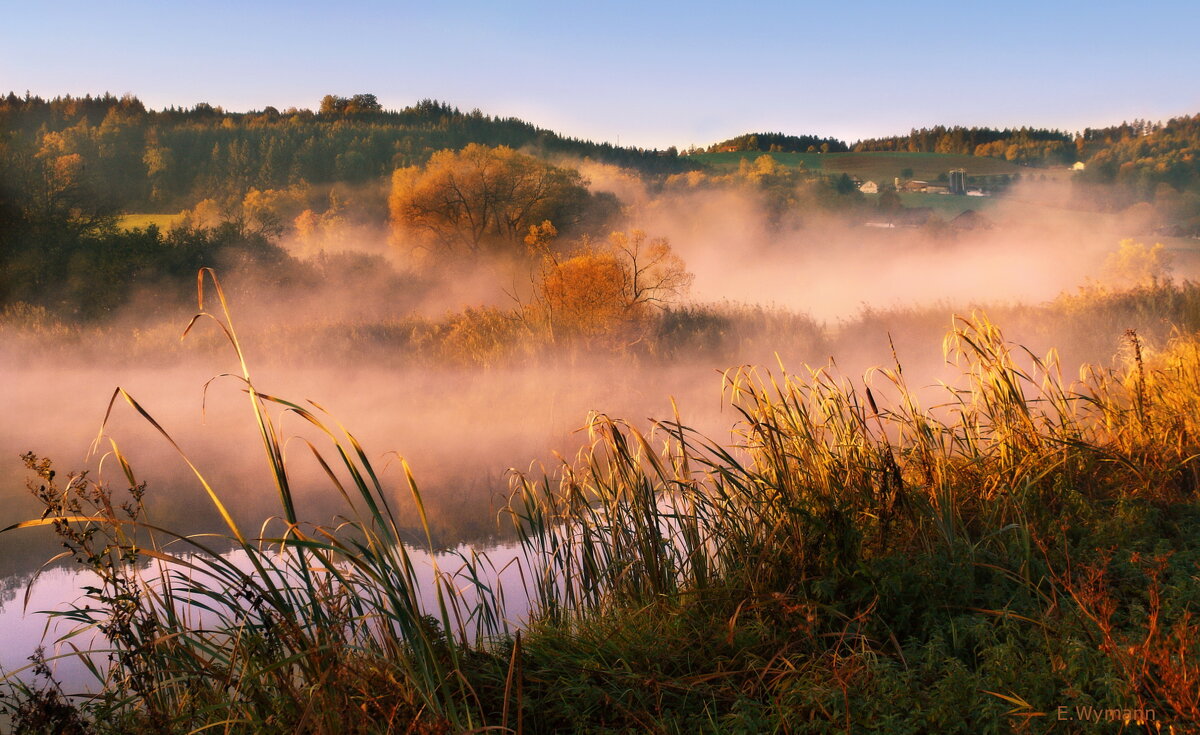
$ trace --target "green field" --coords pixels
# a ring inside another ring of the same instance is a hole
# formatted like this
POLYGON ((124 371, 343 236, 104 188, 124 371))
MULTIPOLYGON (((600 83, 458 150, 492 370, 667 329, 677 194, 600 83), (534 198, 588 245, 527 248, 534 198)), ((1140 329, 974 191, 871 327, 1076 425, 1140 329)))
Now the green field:
POLYGON ((181 218, 181 214, 160 213, 137 213, 122 215, 118 221, 118 226, 123 230, 143 229, 153 225, 162 230, 166 230, 178 223, 181 218))
POLYGON ((1004 160, 955 154, 874 152, 862 153, 766 153, 750 151, 697 154, 690 157, 722 171, 736 168, 742 159, 754 160, 762 155, 769 155, 786 166, 795 167, 802 163, 809 170, 820 170, 831 173, 847 173, 860 179, 887 182, 900 175, 903 170, 912 168, 912 179, 933 180, 953 169, 962 168, 970 175, 1024 174, 1043 170, 1020 166, 1004 160))
MULTIPOLYGON (((900 194, 902 204, 908 208, 929 207, 944 219, 951 219, 966 210, 983 212, 994 207, 999 199, 995 197, 974 197, 905 192, 900 194)), ((866 199, 874 204, 878 199, 879 194, 865 194, 866 199)))

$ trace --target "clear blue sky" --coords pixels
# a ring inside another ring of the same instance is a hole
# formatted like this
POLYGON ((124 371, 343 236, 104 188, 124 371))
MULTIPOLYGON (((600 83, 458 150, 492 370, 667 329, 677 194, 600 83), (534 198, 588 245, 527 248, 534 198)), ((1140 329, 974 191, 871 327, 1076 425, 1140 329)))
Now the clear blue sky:
POLYGON ((43 95, 133 92, 152 108, 208 102, 232 110, 317 106, 323 94, 375 93, 387 108, 402 107, 422 98, 437 98, 463 108, 516 117, 572 135, 650 147, 703 145, 750 130, 813 133, 849 139, 898 133, 936 123, 1005 126, 1027 124, 1073 130, 1139 118, 1159 119, 1200 112, 1200 1, 1152 0, 1143 3, 998 1, 994 2, 761 2, 756 4, 652 2, 383 2, 378 0, 221 2, 59 0, 51 2, 6 0, 0 32, 0 89, 43 95))

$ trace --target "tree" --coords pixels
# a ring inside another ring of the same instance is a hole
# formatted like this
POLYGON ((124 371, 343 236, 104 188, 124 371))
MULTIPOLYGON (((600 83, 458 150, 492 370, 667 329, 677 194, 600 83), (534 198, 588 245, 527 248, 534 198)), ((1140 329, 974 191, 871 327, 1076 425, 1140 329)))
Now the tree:
POLYGON ((257 233, 269 238, 276 238, 282 235, 286 228, 286 224, 294 220, 304 208, 304 192, 300 190, 278 190, 272 189, 260 190, 252 187, 243 199, 241 205, 242 220, 249 231, 257 233))
POLYGON ((627 312, 643 311, 651 305, 662 309, 670 301, 687 293, 694 279, 693 274, 687 272, 683 260, 673 252, 666 238, 659 237, 647 241, 647 234, 639 229, 629 233, 615 232, 610 235, 608 246, 622 266, 622 303, 627 312))
POLYGON ((898 211, 904 207, 900 197, 894 186, 890 185, 884 185, 880 187, 879 198, 877 204, 880 211, 885 213, 898 211))
POLYGON ((374 94, 355 94, 350 99, 333 95, 327 95, 322 98, 319 110, 320 115, 352 115, 384 112, 382 107, 374 94))
POLYGON ((534 302, 525 309, 527 320, 531 317, 545 328, 553 339, 564 336, 592 338, 604 336, 632 336, 645 326, 653 308, 661 308, 687 293, 694 278, 671 248, 666 238, 648 239, 643 231, 613 232, 605 243, 596 243, 586 238, 566 257, 559 257, 551 244, 557 232, 546 222, 530 228, 526 243, 543 256, 540 271, 535 280, 534 302))
POLYGON ((858 191, 857 187, 847 173, 842 173, 835 181, 834 185, 836 192, 840 195, 848 195, 858 191))
POLYGON ((383 111, 382 105, 378 102, 377 97, 373 94, 364 94, 355 94, 350 100, 347 111, 351 113, 379 113, 383 111))
POLYGON ((590 201, 583 177, 575 170, 558 168, 504 146, 493 148, 473 143, 460 151, 444 150, 434 154, 425 167, 407 167, 395 171, 388 205, 394 230, 399 239, 420 247, 451 252, 477 253, 481 251, 511 249, 520 244, 531 226, 549 219, 557 228, 566 230, 582 221, 590 201))
POLYGON ((595 337, 616 332, 630 321, 633 315, 624 308, 626 272, 613 252, 586 247, 567 259, 545 263, 538 286, 536 313, 552 338, 567 336, 595 337))
POLYGON ((1123 239, 1119 244, 1117 251, 1109 254, 1103 265, 1103 279, 1106 284, 1118 288, 1151 287, 1171 282, 1172 258, 1160 242, 1150 246, 1132 239, 1123 239))

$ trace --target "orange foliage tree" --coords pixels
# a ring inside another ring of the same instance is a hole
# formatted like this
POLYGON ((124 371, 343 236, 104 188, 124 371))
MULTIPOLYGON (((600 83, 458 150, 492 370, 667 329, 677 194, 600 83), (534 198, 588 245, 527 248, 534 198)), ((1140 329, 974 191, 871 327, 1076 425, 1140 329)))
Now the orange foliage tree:
POLYGON ((566 256, 559 256, 550 245, 557 233, 549 221, 531 228, 525 242, 542 257, 540 270, 534 280, 534 300, 526 309, 527 315, 542 326, 553 339, 562 336, 593 338, 608 336, 638 337, 654 308, 661 308, 686 294, 693 280, 684 263, 672 250, 666 238, 649 238, 640 230, 612 233, 605 243, 597 243, 585 238, 566 256))

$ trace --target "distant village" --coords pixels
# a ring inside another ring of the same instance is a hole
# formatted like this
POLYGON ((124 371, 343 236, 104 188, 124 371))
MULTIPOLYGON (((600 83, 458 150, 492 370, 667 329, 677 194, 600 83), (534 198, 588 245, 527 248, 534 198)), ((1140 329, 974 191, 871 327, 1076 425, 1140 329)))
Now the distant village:
MULTIPOLYGON (((969 186, 966 171, 960 168, 939 176, 939 181, 933 182, 895 177, 893 185, 896 192, 932 194, 951 196, 985 197, 991 195, 995 189, 982 186, 969 186)), ((864 223, 866 227, 881 228, 913 228, 925 226, 936 219, 934 207, 899 207, 890 211, 881 211, 875 218, 864 223)), ((989 229, 994 226, 990 220, 973 209, 967 208, 946 223, 951 228, 957 230, 989 229)), ((857 187, 863 194, 879 194, 881 189, 878 182, 855 180, 857 187)))
MULTIPOLYGON (((930 182, 913 179, 906 180, 899 177, 894 178, 894 184, 896 191, 902 192, 970 196, 987 196, 989 192, 982 187, 968 187, 965 169, 954 169, 947 174, 945 183, 930 182)), ((866 194, 879 194, 879 184, 874 181, 857 181, 859 190, 866 194)))

